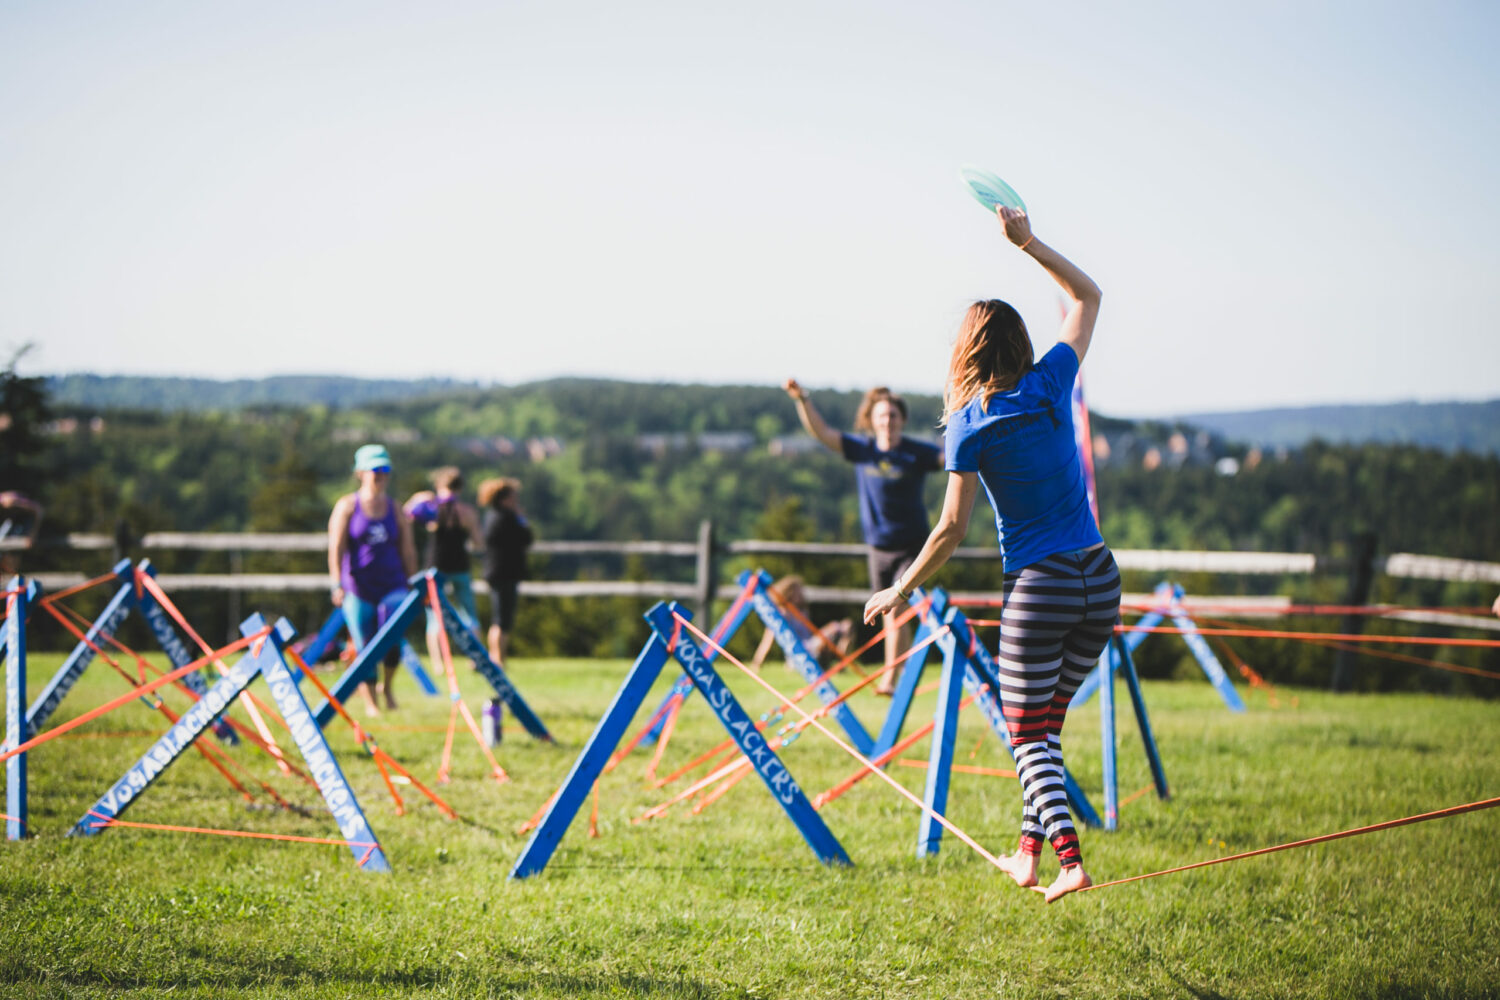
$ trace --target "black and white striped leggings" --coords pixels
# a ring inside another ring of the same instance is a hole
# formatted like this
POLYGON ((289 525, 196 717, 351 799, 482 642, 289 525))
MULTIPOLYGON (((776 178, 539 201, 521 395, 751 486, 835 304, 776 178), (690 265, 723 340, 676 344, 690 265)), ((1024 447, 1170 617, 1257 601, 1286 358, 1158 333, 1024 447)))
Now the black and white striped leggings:
POLYGON ((1039 854, 1044 837, 1051 842, 1063 868, 1081 863, 1081 850, 1067 804, 1060 736, 1070 699, 1108 644, 1118 614, 1121 590, 1119 571, 1107 545, 1092 549, 1058 553, 1005 576, 998 663, 1002 706, 1007 722, 1023 796, 1023 814, 1019 850, 1031 854, 1039 854))

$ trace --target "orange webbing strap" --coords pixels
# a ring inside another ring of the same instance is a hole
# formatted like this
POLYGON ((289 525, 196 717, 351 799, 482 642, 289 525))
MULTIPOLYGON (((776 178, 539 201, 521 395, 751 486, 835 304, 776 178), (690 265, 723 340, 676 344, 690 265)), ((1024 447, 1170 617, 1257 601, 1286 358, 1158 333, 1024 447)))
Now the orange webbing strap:
MULTIPOLYGON (((1500 673, 1430 659, 1392 651, 1365 648, 1343 642, 1333 641, 1329 639, 1309 639, 1303 640, 1310 644, 1328 648, 1397 661, 1411 663, 1445 671, 1464 673, 1494 679, 1500 679, 1500 673)), ((1217 625, 1226 625, 1223 621, 1215 619, 1198 619, 1217 625)))
MULTIPOLYGON (((928 722, 873 760, 872 765, 862 767, 848 778, 812 799, 812 804, 815 809, 819 809, 838 798, 871 773, 873 769, 883 767, 899 753, 904 751, 931 732, 935 727, 935 722, 928 722)), ((976 695, 968 695, 959 703, 960 712, 975 700, 976 695)))
POLYGON ((1447 646, 1473 648, 1500 648, 1500 639, 1467 639, 1463 638, 1353 633, 1322 633, 1287 630, 1268 630, 1248 628, 1212 628, 1186 629, 1164 626, 1141 627, 1116 625, 1116 630, 1153 634, 1199 634, 1205 636, 1294 639, 1312 641, 1336 641, 1401 645, 1447 646))
MULTIPOLYGON (((815 625, 805 613, 789 602, 776 598, 776 603, 781 610, 795 619, 807 629, 821 641, 824 649, 836 651, 836 647, 828 638, 821 628, 815 625)), ((863 677, 863 672, 856 662, 851 661, 850 667, 863 677)))
MULTIPOLYGON (((932 809, 922 800, 884 772, 876 769, 874 773, 941 825, 946 830, 996 867, 1000 867, 1000 861, 940 813, 932 809)), ((720 655, 773 696, 785 700, 785 696, 756 672, 749 669, 690 622, 675 613, 675 618, 689 631, 718 648, 720 655)), ((846 743, 811 715, 795 705, 791 705, 792 709, 837 746, 867 767, 875 767, 865 756, 846 743)))
POLYGON ((1496 797, 1391 821, 1384 822, 1251 851, 1164 870, 1095 884, 1078 891, 1087 891, 1225 863, 1384 830, 1500 806, 1500 797, 1496 797))
POLYGON ((115 573, 108 573, 67 588, 45 595, 39 599, 38 603, 46 605, 59 601, 67 597, 87 590, 116 578, 115 573))
MULTIPOLYGON (((676 712, 683 699, 678 696, 667 699, 655 710, 646 723, 632 738, 620 746, 609 759, 601 773, 608 774, 628 757, 667 714, 676 712)), ((757 579, 751 578, 742 588, 728 612, 724 615, 714 633, 716 638, 722 641, 724 632, 757 586, 757 579)), ((668 645, 668 654, 674 652, 681 627, 674 624, 673 634, 668 645)), ((653 774, 662 752, 660 746, 649 770, 653 774)), ((660 787, 665 782, 655 782, 652 787, 660 787)))
MULTIPOLYGON (((141 682, 134 678, 99 646, 91 640, 60 612, 58 608, 49 604, 44 606, 45 610, 80 642, 107 664, 129 683, 136 686, 141 682)), ((77 617, 92 628, 92 623, 72 609, 62 606, 62 610, 77 617)))
MULTIPOLYGON (((0 753, 1 762, 59 736, 122 706, 144 694, 150 693, 202 667, 214 657, 208 656, 185 665, 143 685, 103 705, 72 719, 13 748, 0 753)), ((222 655, 249 646, 266 638, 272 631, 269 626, 216 651, 216 655, 222 655)))
MULTIPOLYGON (((210 653, 211 649, 205 641, 191 626, 179 610, 151 575, 137 567, 135 573, 136 585, 150 592, 157 602, 205 653, 210 653)), ((249 715, 266 749, 276 760, 283 773, 290 775, 292 770, 258 710, 255 701, 248 692, 242 691, 238 698, 249 715)), ((212 661, 221 674, 228 673, 229 669, 217 655, 212 661)))
MULTIPOLYGON (((862 679, 836 698, 818 707, 809 715, 803 713, 805 718, 791 724, 782 731, 791 735, 779 736, 768 743, 773 750, 788 743, 817 720, 827 716, 850 697, 864 687, 877 681, 919 650, 934 642, 950 630, 945 626, 908 650, 895 660, 862 679)), ((708 805, 719 798, 744 777, 745 772, 731 776, 719 789, 710 793, 693 808, 693 814, 699 814, 708 805)), ((748 765, 749 759, 739 754, 737 763, 748 765)))
POLYGON ((598 821, 599 799, 599 782, 596 778, 592 791, 592 806, 589 824, 588 836, 591 838, 599 838, 598 821))
POLYGON ((449 730, 440 771, 441 780, 446 780, 449 770, 453 732, 456 725, 456 714, 462 715, 472 736, 485 755, 491 767, 491 777, 498 782, 505 782, 509 777, 499 764, 466 703, 462 699, 459 689, 435 578, 428 576, 426 583, 430 606, 440 625, 438 629, 439 647, 449 684, 450 695, 456 710, 450 714, 449 730))
POLYGON ((375 760, 385 779, 387 787, 395 802, 398 815, 404 815, 404 804, 387 772, 387 767, 395 770, 409 781, 425 795, 450 819, 457 819, 457 813, 444 801, 414 777, 402 766, 380 748, 373 737, 356 721, 339 700, 335 698, 297 651, 288 647, 287 651, 295 664, 335 710, 352 729, 356 739, 375 760))
MULTIPOLYGON (((140 674, 140 681, 133 678, 101 650, 59 615, 59 608, 85 625, 92 626, 90 622, 75 610, 65 605, 47 606, 48 612, 118 672, 127 682, 137 687, 145 682, 147 672, 160 677, 162 671, 113 635, 104 636, 110 644, 136 660, 140 674)), ((250 777, 280 805, 287 808, 287 803, 266 783, 254 777, 232 757, 223 754, 223 759, 250 777)), ((225 715, 224 720, 252 744, 264 751, 266 747, 254 732, 225 715)), ((200 694, 178 679, 171 685, 194 702, 200 701, 200 694)), ((314 780, 294 766, 288 765, 289 773, 316 787, 314 780)), ((203 745, 213 746, 206 736, 200 735, 194 742, 203 741, 203 745)), ((165 710, 160 698, 156 697, 156 707, 165 710)))
POLYGON ((357 864, 362 867, 379 844, 374 842, 350 841, 337 838, 324 838, 246 831, 239 831, 161 824, 143 823, 119 820, 90 810, 88 814, 101 821, 92 825, 96 827, 119 827, 161 831, 292 842, 366 848, 365 854, 358 859, 357 864))
POLYGON ((1118 804, 1118 808, 1122 808, 1143 796, 1154 789, 1154 784, 1149 784, 1137 790, 1121 800, 1118 804))
MULTIPOLYGON (((949 769, 954 772, 996 777, 1011 778, 1018 778, 1017 772, 1011 770, 964 765, 952 764, 949 769)), ((895 762, 900 766, 911 768, 926 769, 930 768, 930 761, 912 758, 901 758, 895 762)))
POLYGON ((657 778, 657 769, 663 757, 667 747, 674 732, 679 713, 684 703, 681 698, 673 698, 673 704, 667 714, 663 729, 645 773, 644 780, 654 783, 657 778))
POLYGON ((28 825, 25 820, 19 818, 8 814, 0 813, 0 820, 17 823, 24 827, 28 825))
MULTIPOLYGON (((233 776, 218 758, 217 747, 212 747, 211 741, 200 737, 194 740, 193 745, 207 761, 221 773, 241 795, 246 802, 253 802, 253 798, 240 782, 233 776)), ((175 713, 163 702, 158 699, 155 707, 166 716, 174 726, 178 721, 180 717, 175 713)))
POLYGON ((532 817, 515 829, 516 835, 523 835, 540 825, 548 810, 557 799, 559 792, 554 792, 543 804, 532 817))

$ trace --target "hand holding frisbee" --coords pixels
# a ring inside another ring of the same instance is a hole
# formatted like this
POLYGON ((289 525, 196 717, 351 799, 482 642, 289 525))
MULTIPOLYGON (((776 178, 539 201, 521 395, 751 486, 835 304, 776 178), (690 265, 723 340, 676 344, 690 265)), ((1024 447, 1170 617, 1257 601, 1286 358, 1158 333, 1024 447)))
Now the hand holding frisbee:
POLYGON ((1026 205, 1017 192, 1003 180, 993 173, 973 165, 965 165, 960 168, 960 177, 968 187, 972 196, 990 212, 996 212, 1001 205, 1025 213, 1026 205))

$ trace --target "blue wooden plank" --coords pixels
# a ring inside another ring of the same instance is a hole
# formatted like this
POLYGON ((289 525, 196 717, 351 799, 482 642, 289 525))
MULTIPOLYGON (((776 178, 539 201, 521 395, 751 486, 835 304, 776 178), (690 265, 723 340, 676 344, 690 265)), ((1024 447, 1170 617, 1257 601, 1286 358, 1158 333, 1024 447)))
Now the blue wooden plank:
POLYGON ((1100 698, 1103 786, 1104 792, 1104 828, 1110 831, 1118 828, 1118 792, 1116 750, 1117 742, 1113 669, 1103 669, 1101 673, 1101 678, 1098 690, 1100 698))
POLYGON ((1159 751, 1152 730, 1138 676, 1129 647, 1118 635, 1115 640, 1119 645, 1119 651, 1116 655, 1122 659, 1121 675, 1125 678, 1153 778, 1153 782, 1159 797, 1164 800, 1169 798, 1170 794, 1159 751))
POLYGON ((939 627, 947 608, 948 596, 942 588, 934 588, 928 596, 914 589, 911 600, 916 605, 930 596, 930 602, 919 618, 919 624, 913 639, 913 647, 922 646, 902 664, 892 693, 891 702, 879 734, 867 756, 873 760, 885 755, 898 741, 916 691, 924 672, 931 645, 920 645, 939 627))
POLYGON ((1239 713, 1246 713, 1246 708, 1223 667, 1202 636, 1198 634, 1196 624, 1183 613, 1171 616, 1172 623, 1182 631, 1182 637, 1207 677, 1226 705, 1230 710, 1239 713))
MULTIPOLYGON (((783 808, 819 860, 826 864, 853 865, 841 845, 824 823, 792 776, 715 670, 697 643, 685 633, 677 634, 674 655, 776 800, 783 808)), ((661 639, 665 640, 677 633, 675 615, 689 618, 690 614, 675 602, 668 604, 659 603, 647 612, 646 618, 661 639)))
POLYGON ((27 727, 29 735, 38 732, 60 705, 95 657, 94 647, 100 646, 116 633, 129 615, 135 599, 130 560, 121 560, 112 570, 122 585, 89 629, 85 632, 86 640, 78 643, 27 711, 27 727))
POLYGON ((316 635, 301 652, 303 661, 313 667, 324 658, 329 645, 337 641, 347 629, 347 623, 341 608, 334 608, 316 635))
MULTIPOLYGON (((401 640, 407 630, 419 616, 425 595, 414 589, 408 593, 385 623, 359 652, 330 690, 330 694, 342 704, 347 704, 360 683, 372 681, 376 678, 378 665, 388 651, 401 640)), ((314 716, 320 728, 326 727, 336 714, 332 704, 326 698, 315 711, 314 716)))
POLYGON ((208 727, 211 721, 223 713, 244 688, 259 673, 262 663, 275 654, 274 642, 263 643, 258 655, 253 651, 245 654, 212 686, 204 697, 190 707, 166 733, 158 739, 126 773, 108 789, 76 823, 69 835, 92 835, 102 831, 108 819, 117 817, 177 759, 208 727))
MULTIPOLYGON (((766 591, 770 578, 761 570, 762 586, 752 594, 751 603, 767 628, 771 630, 783 652, 789 666, 809 684, 813 684, 824 672, 817 659, 808 650, 800 637, 766 591)), ((874 743, 846 701, 837 705, 830 714, 845 732, 854 748, 867 757, 874 743)), ((830 680, 823 680, 814 686, 814 691, 826 706, 841 697, 837 688, 830 680)))
MULTIPOLYGON (((658 707, 655 720, 646 734, 641 740, 641 745, 651 745, 659 739, 671 712, 661 711, 674 699, 680 704, 690 696, 694 689, 691 679, 684 674, 669 690, 658 707)), ((726 645, 734 636, 753 609, 748 599, 737 600, 725 613, 710 633, 720 645, 726 645)), ((739 574, 738 582, 743 591, 754 575, 756 588, 763 586, 764 573, 758 570, 753 573, 747 570, 739 574)), ((717 648, 708 648, 704 653, 711 661, 718 656, 717 648)))
POLYGON ((933 814, 946 815, 948 790, 956 737, 963 672, 968 658, 958 646, 951 632, 938 641, 945 653, 937 705, 934 714, 934 721, 924 795, 924 801, 929 810, 922 814, 916 851, 918 858, 939 853, 943 828, 933 814))
MULTIPOLYGON (((281 618, 271 641, 266 643, 259 661, 259 668, 291 736, 351 852, 364 871, 389 873, 390 865, 359 804, 310 709, 282 653, 282 648, 294 635, 289 623, 281 618)), ((257 613, 240 625, 242 635, 251 635, 264 627, 263 620, 257 613)))
MULTIPOLYGON (((30 606, 40 595, 38 586, 17 575, 8 584, 19 592, 6 597, 5 607, 7 615, 4 628, 6 677, 6 736, 3 748, 8 751, 30 738, 25 715, 26 677, 26 621, 30 606)), ((29 817, 27 753, 20 753, 6 760, 6 840, 25 839, 29 817)))
POLYGON ((409 642, 403 641, 400 648, 400 654, 403 665, 411 674, 426 695, 437 696, 440 692, 433 680, 426 670, 418 655, 409 642))
POLYGON ((643 700, 656 680, 668 658, 666 643, 652 633, 553 800, 541 822, 519 856, 509 875, 511 879, 527 878, 544 870, 566 831, 620 740, 643 700))
MULTIPOLYGON (((461 653, 472 661, 476 669, 490 684, 498 698, 504 702, 522 725, 534 738, 553 743, 553 738, 541 720, 525 701, 502 668, 489 657, 487 647, 464 623, 445 595, 438 591, 443 620, 450 638, 461 653)), ((425 596, 425 581, 420 588, 425 596)))

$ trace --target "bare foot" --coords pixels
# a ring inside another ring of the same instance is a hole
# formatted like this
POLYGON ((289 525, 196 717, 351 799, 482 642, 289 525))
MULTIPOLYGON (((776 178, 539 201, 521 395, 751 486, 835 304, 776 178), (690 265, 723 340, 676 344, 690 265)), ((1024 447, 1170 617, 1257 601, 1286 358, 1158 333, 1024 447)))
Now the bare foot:
POLYGON ((366 706, 365 713, 368 718, 377 718, 381 716, 380 709, 372 702, 366 706))
POLYGON ((1035 887, 1037 883, 1037 876, 1038 856, 1021 852, 999 858, 1001 870, 1008 874, 1020 887, 1035 887))
POLYGON ((1093 885, 1092 880, 1080 864, 1071 867, 1062 869, 1053 884, 1047 887, 1033 886, 1033 890, 1044 894, 1046 902, 1050 903, 1067 894, 1093 885))

